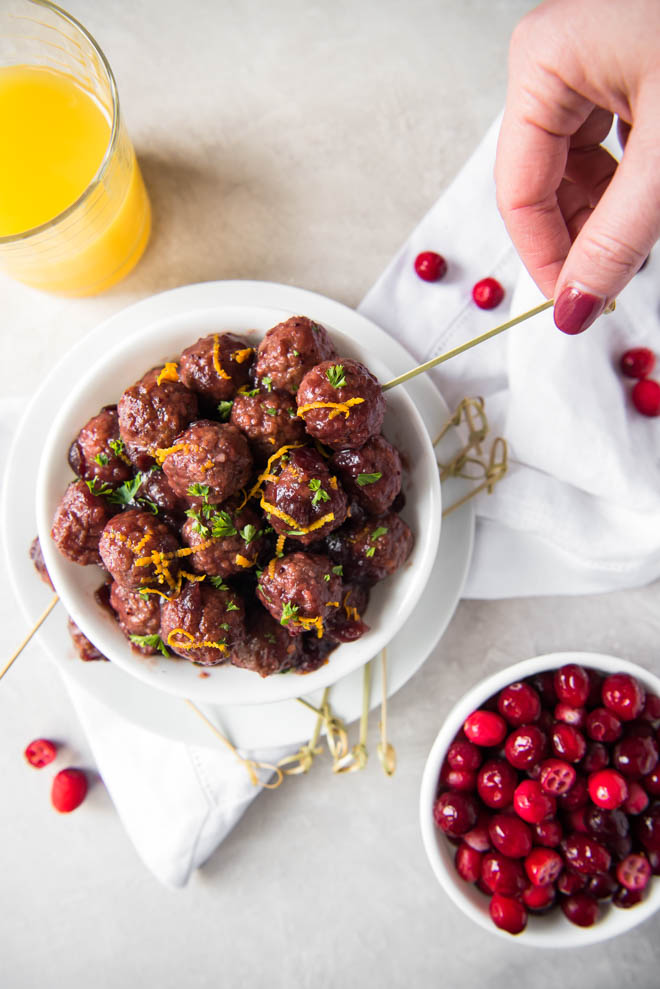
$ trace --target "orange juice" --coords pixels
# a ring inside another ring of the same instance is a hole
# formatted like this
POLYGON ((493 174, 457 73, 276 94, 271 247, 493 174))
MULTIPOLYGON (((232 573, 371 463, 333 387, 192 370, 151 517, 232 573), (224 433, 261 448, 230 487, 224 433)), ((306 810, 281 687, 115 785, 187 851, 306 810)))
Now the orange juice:
POLYGON ((21 65, 0 68, 0 261, 11 275, 36 287, 72 295, 92 294, 104 290, 128 272, 141 256, 150 234, 150 207, 132 146, 117 118, 113 134, 112 114, 70 75, 46 68, 21 65))

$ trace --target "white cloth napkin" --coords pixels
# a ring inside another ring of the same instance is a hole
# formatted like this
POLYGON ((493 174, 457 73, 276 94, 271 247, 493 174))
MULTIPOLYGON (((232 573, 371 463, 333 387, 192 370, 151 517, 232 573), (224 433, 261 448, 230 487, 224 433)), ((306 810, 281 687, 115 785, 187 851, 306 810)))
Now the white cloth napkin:
MULTIPOLYGON (((475 598, 547 593, 578 593, 644 584, 660 574, 660 420, 645 420, 630 409, 628 387, 616 370, 616 356, 630 344, 660 348, 657 289, 660 258, 654 258, 622 296, 616 314, 602 319, 584 336, 569 339, 555 330, 550 316, 542 316, 450 362, 433 374, 450 406, 466 395, 483 395, 494 431, 508 438, 513 463, 510 475, 496 487, 494 495, 479 497, 477 542, 466 594, 475 598)), ((497 123, 457 179, 415 231, 361 305, 361 311, 394 335, 421 361, 442 352, 541 301, 521 269, 496 210, 492 177, 497 123), (497 277, 507 290, 505 301, 493 312, 480 312, 470 299, 471 284, 488 274, 497 277), (450 266, 446 278, 435 284, 422 283, 412 270, 415 255, 428 248, 444 254, 450 266)), ((257 792, 231 754, 167 741, 121 719, 72 683, 67 683, 99 768, 127 832, 144 862, 163 883, 181 887, 231 830, 257 792)), ((252 754, 275 763, 284 751, 252 754)))

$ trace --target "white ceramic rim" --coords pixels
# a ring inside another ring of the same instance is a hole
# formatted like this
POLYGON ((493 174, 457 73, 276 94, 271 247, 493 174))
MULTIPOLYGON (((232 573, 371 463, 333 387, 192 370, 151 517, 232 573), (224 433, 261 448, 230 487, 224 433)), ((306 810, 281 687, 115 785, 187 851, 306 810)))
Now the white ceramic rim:
POLYGON ((660 877, 653 877, 651 888, 645 900, 634 907, 625 909, 610 906, 605 915, 593 927, 581 928, 568 921, 560 910, 553 910, 550 914, 535 916, 530 913, 527 928, 516 937, 495 927, 488 912, 488 900, 474 885, 464 882, 455 871, 453 847, 435 826, 432 812, 439 774, 447 749, 468 715, 504 686, 546 670, 556 669, 568 663, 575 663, 607 673, 625 672, 635 676, 647 688, 660 696, 660 678, 637 664, 609 655, 585 652, 563 652, 544 655, 525 660, 498 672, 481 681, 464 694, 448 714, 431 749, 424 768, 420 791, 419 813, 423 843, 433 871, 440 884, 452 900, 468 917, 490 933, 527 947, 560 948, 574 948, 588 946, 624 933, 641 924, 660 908, 660 877))

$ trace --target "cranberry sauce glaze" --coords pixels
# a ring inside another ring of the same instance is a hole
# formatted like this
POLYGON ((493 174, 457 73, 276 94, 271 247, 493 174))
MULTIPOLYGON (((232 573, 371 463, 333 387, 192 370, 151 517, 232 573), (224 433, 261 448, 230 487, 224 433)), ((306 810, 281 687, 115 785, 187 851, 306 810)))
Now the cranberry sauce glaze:
POLYGON ((74 563, 100 565, 106 574, 105 592, 99 596, 136 652, 178 656, 205 667, 229 662, 265 676, 290 670, 306 672, 319 667, 338 644, 359 638, 368 628, 361 619, 372 586, 400 568, 412 551, 413 535, 396 510, 401 505, 401 455, 381 433, 386 403, 379 383, 362 363, 339 356, 324 326, 297 315, 268 330, 255 352, 248 341, 230 332, 208 334, 186 349, 176 360, 149 370, 119 397, 116 406, 105 406, 83 426, 71 445, 69 463, 76 475, 56 510, 51 535, 61 553, 74 563))

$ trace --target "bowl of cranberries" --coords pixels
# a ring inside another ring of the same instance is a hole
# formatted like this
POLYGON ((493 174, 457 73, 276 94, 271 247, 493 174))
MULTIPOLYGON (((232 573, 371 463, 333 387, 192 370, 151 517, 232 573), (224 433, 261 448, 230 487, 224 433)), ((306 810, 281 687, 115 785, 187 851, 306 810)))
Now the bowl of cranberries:
POLYGON ((482 927, 532 946, 573 947, 603 940, 633 928, 660 908, 660 852, 660 679, 638 665, 613 657, 587 653, 559 653, 524 661, 489 677, 468 692, 450 712, 433 745, 424 770, 420 799, 421 830, 426 851, 437 879, 454 902, 482 927))

